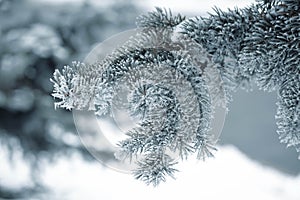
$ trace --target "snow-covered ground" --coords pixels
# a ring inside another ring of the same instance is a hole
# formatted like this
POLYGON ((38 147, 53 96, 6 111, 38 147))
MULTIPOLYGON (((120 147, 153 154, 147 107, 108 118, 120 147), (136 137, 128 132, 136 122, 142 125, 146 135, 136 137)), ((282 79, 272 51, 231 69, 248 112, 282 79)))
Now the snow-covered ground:
MULTIPOLYGON (((131 175, 125 174, 103 167, 100 163, 84 161, 79 155, 75 154, 68 158, 64 157, 59 158, 52 164, 45 163, 41 176, 42 182, 52 190, 53 194, 44 198, 49 199, 79 200, 86 199, 92 200, 101 199, 109 200, 112 199, 141 199, 145 200, 149 199, 202 199, 211 200, 215 199, 246 200, 260 199, 269 200, 299 200, 300 196, 300 176, 292 177, 284 174, 271 168, 265 167, 249 159, 237 149, 232 146, 219 147, 215 158, 202 162, 191 159, 178 165, 180 172, 176 174, 176 180, 169 178, 166 183, 163 183, 157 187, 147 186, 143 183, 134 179, 131 175)), ((7 186, 17 188, 26 183, 30 182, 26 164, 19 161, 12 170, 6 165, 8 157, 3 153, 6 151, 0 151, 0 184, 5 183, 7 186)), ((19 156, 16 160, 20 160, 19 156)))

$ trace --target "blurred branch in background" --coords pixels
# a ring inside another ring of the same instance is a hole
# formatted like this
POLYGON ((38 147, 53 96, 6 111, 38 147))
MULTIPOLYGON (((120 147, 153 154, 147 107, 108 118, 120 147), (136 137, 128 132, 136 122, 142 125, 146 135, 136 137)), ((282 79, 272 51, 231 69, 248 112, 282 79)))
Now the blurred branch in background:
POLYGON ((0 198, 19 198, 43 191, 38 182, 38 176, 41 159, 46 157, 50 160, 56 156, 74 151, 80 151, 88 160, 90 156, 83 147, 77 137, 72 117, 72 113, 61 110, 55 111, 53 107, 53 101, 50 95, 52 88, 49 79, 52 75, 55 68, 60 67, 74 59, 83 59, 87 52, 91 49, 93 45, 113 34, 133 27, 138 10, 130 1, 124 2, 113 2, 107 7, 98 7, 87 2, 74 4, 48 4, 35 1, 0 0, 0 144, 11 156, 18 150, 31 166, 32 186, 16 189, 12 189, 2 184, 0 177, 0 198))

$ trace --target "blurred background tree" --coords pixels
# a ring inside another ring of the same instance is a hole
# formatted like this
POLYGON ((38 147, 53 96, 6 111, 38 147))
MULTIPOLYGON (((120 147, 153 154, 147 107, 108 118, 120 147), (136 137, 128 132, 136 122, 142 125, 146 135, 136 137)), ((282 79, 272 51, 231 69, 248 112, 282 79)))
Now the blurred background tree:
POLYGON ((52 90, 52 85, 49 80, 53 73, 55 68, 59 68, 75 59, 83 60, 93 45, 116 33, 135 27, 134 21, 138 13, 138 8, 129 1, 112 2, 105 9, 91 4, 88 1, 76 4, 52 4, 41 3, 37 1, 19 0, 2 1, 0 3, 0 133, 0 146, 7 149, 11 155, 20 149, 25 159, 31 164, 32 187, 20 189, 20 191, 12 191, 4 185, 0 185, 0 198, 18 198, 32 195, 42 188, 38 180, 39 164, 41 159, 54 157, 59 154, 66 154, 74 150, 83 154, 85 158, 90 159, 89 155, 80 142, 76 134, 72 113, 62 110, 54 111, 53 100, 50 94, 52 90))

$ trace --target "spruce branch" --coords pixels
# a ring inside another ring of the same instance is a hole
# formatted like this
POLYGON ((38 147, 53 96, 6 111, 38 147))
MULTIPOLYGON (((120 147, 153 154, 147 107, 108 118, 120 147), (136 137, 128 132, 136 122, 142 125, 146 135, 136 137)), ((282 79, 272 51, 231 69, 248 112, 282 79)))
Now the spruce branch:
POLYGON ((178 14, 175 16, 174 17, 171 11, 171 10, 164 9, 157 7, 156 6, 156 10, 153 12, 149 12, 149 13, 145 15, 141 15, 141 16, 137 18, 137 26, 141 28, 170 28, 174 27, 178 25, 183 21, 185 20, 185 16, 178 14))
POLYGON ((299 95, 296 81, 299 77, 300 71, 299 65, 300 61, 300 3, 296 0, 269 0, 267 1, 258 1, 258 3, 242 9, 229 10, 226 12, 216 9, 214 14, 210 14, 208 18, 197 17, 184 21, 181 26, 182 33, 188 36, 201 45, 211 54, 213 61, 219 64, 219 69, 225 86, 227 98, 230 100, 231 94, 236 88, 246 86, 255 81, 259 88, 268 91, 280 90, 277 115, 277 124, 281 142, 285 143, 289 146, 294 146, 299 150, 297 143, 300 136, 298 118, 299 95), (287 102, 293 102, 293 108, 287 109, 287 102), (283 95, 287 93, 291 95, 283 95))
POLYGON ((119 151, 115 154, 117 159, 122 160, 128 159, 138 165, 138 169, 132 171, 135 177, 147 183, 156 186, 168 176, 174 177, 176 169, 172 168, 176 163, 167 152, 179 152, 180 159, 185 159, 191 154, 197 152, 197 158, 203 160, 213 156, 215 142, 210 134, 213 106, 217 104, 224 105, 231 100, 231 93, 240 87, 247 88, 253 81, 262 89, 268 91, 278 90, 278 108, 276 116, 280 141, 288 146, 293 146, 300 152, 300 131, 299 127, 300 105, 300 33, 300 1, 286 0, 264 0, 245 8, 225 11, 215 8, 213 13, 206 18, 198 17, 187 19, 181 15, 173 16, 171 12, 158 8, 154 11, 140 17, 137 24, 142 29, 140 33, 128 40, 123 46, 119 47, 99 63, 88 65, 81 63, 74 63, 72 67, 66 66, 61 72, 56 69, 52 81, 54 85, 53 96, 61 100, 54 105, 68 109, 85 109, 92 110, 99 116, 110 113, 114 97, 125 88, 131 91, 125 108, 129 110, 131 115, 139 119, 138 127, 126 132, 128 138, 118 143, 119 151), (214 85, 214 82, 222 83, 222 86, 214 85))
MULTIPOLYGON (((278 131, 280 142, 287 144, 288 147, 292 146, 296 148, 297 152, 299 152, 300 144, 300 74, 296 74, 296 75, 283 84, 279 90, 279 98, 278 96, 279 101, 277 104, 278 107, 276 116, 277 120, 278 131)), ((300 154, 299 157, 300 160, 300 154)))
POLYGON ((154 186, 158 186, 162 181, 165 182, 166 180, 165 176, 169 176, 175 179, 174 174, 177 170, 172 166, 176 164, 178 164, 172 160, 169 156, 158 154, 160 155, 154 154, 150 154, 146 156, 146 157, 143 161, 139 161, 140 168, 134 171, 134 174, 135 178, 144 181, 147 185, 151 184, 154 186))

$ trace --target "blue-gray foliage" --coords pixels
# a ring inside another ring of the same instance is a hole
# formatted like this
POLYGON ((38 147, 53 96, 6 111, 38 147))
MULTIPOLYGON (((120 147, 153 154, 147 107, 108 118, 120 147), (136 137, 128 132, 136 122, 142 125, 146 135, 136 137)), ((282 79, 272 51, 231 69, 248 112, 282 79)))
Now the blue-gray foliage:
POLYGON ((276 116, 280 141, 288 146, 294 146, 299 153, 300 131, 299 109, 300 93, 299 87, 300 67, 300 2, 297 0, 267 0, 258 2, 258 3, 247 8, 231 10, 224 12, 216 9, 216 13, 207 18, 197 18, 186 21, 183 25, 183 32, 197 42, 203 45, 212 56, 214 61, 220 64, 220 70, 228 92, 233 91, 238 86, 242 87, 246 85, 251 81, 256 83, 262 89, 268 91, 278 90, 278 108, 276 116), (234 61, 227 63, 226 58, 234 61))
MULTIPOLYGON (((154 11, 142 16, 138 20, 137 25, 144 30, 137 40, 132 40, 112 53, 109 57, 98 63, 91 65, 75 63, 73 67, 66 66, 62 72, 56 71, 52 80, 55 88, 53 95, 61 100, 55 105, 69 109, 85 109, 94 110, 97 115, 102 115, 110 113, 114 89, 119 83, 120 79, 132 71, 140 71, 144 69, 153 69, 157 66, 173 69, 181 75, 190 83, 198 103, 199 115, 193 117, 199 120, 195 131, 186 131, 182 122, 184 118, 181 108, 182 104, 163 82, 143 82, 132 94, 129 108, 132 114, 137 116, 141 119, 139 127, 127 132, 128 138, 118 144, 121 150, 118 154, 118 158, 131 158, 142 152, 143 156, 137 163, 139 168, 133 172, 136 178, 140 179, 149 184, 156 185, 165 180, 166 175, 172 176, 175 171, 173 165, 177 163, 167 155, 166 150, 179 151, 182 158, 186 158, 190 154, 197 151, 199 160, 212 156, 212 152, 215 148, 209 134, 212 111, 212 97, 208 91, 208 87, 203 74, 203 65, 197 65, 194 59, 190 59, 188 51, 176 48, 171 38, 173 33, 177 30, 185 38, 191 39, 205 49, 210 60, 215 63, 220 74, 225 91, 226 101, 230 101, 232 92, 240 87, 247 88, 251 82, 255 83, 262 89, 268 91, 278 90, 278 111, 276 116, 280 141, 294 147, 300 152, 300 81, 300 2, 296 0, 264 0, 246 8, 224 11, 215 8, 215 13, 206 18, 198 17, 187 19, 180 15, 173 16, 171 12, 158 8, 154 11), (164 111, 164 119, 158 119, 152 115, 151 108, 160 106, 164 111), (165 120, 162 126, 157 126, 160 120, 165 120)), ((133 80, 135 75, 129 75, 133 80)))

